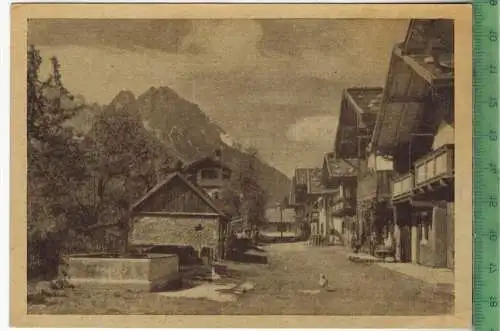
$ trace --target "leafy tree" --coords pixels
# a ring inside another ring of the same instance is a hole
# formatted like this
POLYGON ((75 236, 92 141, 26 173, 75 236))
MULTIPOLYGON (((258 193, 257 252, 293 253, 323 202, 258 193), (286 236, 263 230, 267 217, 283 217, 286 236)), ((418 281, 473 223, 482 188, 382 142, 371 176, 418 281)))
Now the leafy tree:
POLYGON ((159 182, 165 175, 173 170, 172 161, 163 145, 147 132, 143 125, 140 116, 134 107, 134 101, 129 98, 125 101, 122 95, 118 95, 112 103, 100 114, 95 118, 94 123, 86 138, 84 145, 90 161, 88 167, 92 175, 92 181, 88 183, 87 188, 82 190, 83 195, 79 199, 82 211, 91 224, 119 224, 123 236, 121 241, 126 245, 122 247, 125 251, 130 223, 128 212, 131 204, 159 182))
POLYGON ((28 100, 27 116, 28 160, 28 230, 29 260, 31 265, 48 266, 54 270, 60 252, 78 248, 79 243, 86 244, 84 248, 89 249, 88 243, 100 236, 95 232, 85 231, 96 225, 120 223, 124 236, 128 233, 128 212, 130 204, 158 182, 170 171, 171 160, 161 144, 144 129, 138 112, 132 111, 133 102, 120 98, 95 117, 92 127, 85 136, 66 124, 86 105, 77 101, 63 86, 57 58, 51 58, 52 72, 47 80, 39 79, 39 71, 42 60, 38 51, 31 46, 28 52, 27 94, 28 100), (55 260, 48 264, 43 260, 53 256, 55 260))
POLYGON ((247 221, 249 226, 258 226, 265 220, 265 210, 268 198, 266 190, 259 185, 259 175, 260 175, 256 166, 256 162, 258 158, 258 152, 254 147, 249 147, 246 152, 248 156, 242 163, 240 166, 240 175, 238 179, 241 191, 241 198, 242 202, 240 206, 241 213, 247 221))
POLYGON ((81 135, 68 127, 64 126, 65 122, 76 114, 81 107, 74 100, 73 96, 64 88, 61 79, 59 62, 55 57, 51 58, 52 71, 47 80, 40 80, 39 71, 42 61, 39 52, 34 46, 30 46, 27 56, 27 151, 28 199, 28 260, 35 263, 41 258, 56 257, 69 224, 75 220, 71 212, 75 203, 71 194, 87 174, 85 170, 85 157, 80 148, 81 135), (45 242, 44 246, 48 251, 40 252, 41 241, 45 242))

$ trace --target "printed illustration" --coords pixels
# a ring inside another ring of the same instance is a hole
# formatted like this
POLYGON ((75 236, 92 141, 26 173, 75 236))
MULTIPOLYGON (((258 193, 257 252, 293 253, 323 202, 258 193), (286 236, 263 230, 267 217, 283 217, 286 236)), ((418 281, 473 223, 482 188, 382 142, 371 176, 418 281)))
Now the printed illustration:
POLYGON ((454 20, 338 19, 33 19, 28 21, 27 94, 28 191, 27 196, 27 314, 124 315, 314 315, 322 316, 445 315, 454 313, 455 216, 454 97, 454 20))

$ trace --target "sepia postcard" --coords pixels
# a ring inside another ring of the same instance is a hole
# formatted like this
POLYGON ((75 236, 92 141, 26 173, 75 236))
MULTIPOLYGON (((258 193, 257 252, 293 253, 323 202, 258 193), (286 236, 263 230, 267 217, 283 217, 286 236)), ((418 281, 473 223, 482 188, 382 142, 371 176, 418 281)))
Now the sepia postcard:
POLYGON ((85 4, 29 4, 12 6, 12 50, 11 325, 38 327, 282 327, 305 328, 469 328, 472 322, 472 15, 471 5, 371 5, 85 4))

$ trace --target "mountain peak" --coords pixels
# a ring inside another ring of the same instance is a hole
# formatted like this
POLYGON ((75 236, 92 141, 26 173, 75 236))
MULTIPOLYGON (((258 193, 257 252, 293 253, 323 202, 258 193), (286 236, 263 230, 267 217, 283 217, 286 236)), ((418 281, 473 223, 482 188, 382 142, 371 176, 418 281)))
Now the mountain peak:
POLYGON ((158 95, 168 97, 180 98, 176 91, 166 86, 155 87, 151 86, 143 95, 143 96, 147 96, 158 95))
POLYGON ((122 108, 126 105, 131 103, 135 101, 135 95, 130 91, 126 90, 124 91, 120 91, 114 98, 111 103, 116 109, 122 108))

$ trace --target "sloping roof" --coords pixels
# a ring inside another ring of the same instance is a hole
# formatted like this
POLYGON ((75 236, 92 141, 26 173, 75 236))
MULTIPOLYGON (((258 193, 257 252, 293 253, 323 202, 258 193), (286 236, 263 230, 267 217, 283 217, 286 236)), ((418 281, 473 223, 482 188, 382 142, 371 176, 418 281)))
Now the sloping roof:
POLYGON ((219 159, 217 158, 213 155, 207 155, 205 156, 200 158, 184 165, 183 168, 184 171, 187 171, 204 163, 209 163, 213 165, 221 168, 226 169, 231 171, 231 168, 225 164, 219 159))
POLYGON ((431 35, 437 38, 439 41, 440 46, 452 51, 454 46, 454 30, 454 22, 450 19, 412 19, 409 25, 404 43, 403 44, 403 51, 407 54, 413 54, 425 52, 428 48, 429 36, 431 35))
POLYGON ((358 159, 349 159, 337 158, 334 153, 327 153, 324 158, 325 164, 326 162, 329 177, 352 177, 357 176, 358 166, 358 159))
POLYGON ((380 109, 383 92, 383 87, 354 87, 344 90, 343 93, 340 108, 339 122, 337 128, 334 145, 336 153, 344 157, 356 157, 365 149, 368 142, 368 138, 372 133, 377 119, 377 115, 380 109), (362 136, 366 138, 359 141, 360 145, 358 143, 358 137, 362 136))
POLYGON ((414 134, 428 133, 432 131, 432 123, 422 120, 426 113, 434 110, 427 104, 435 101, 436 97, 453 100, 454 71, 452 63, 453 45, 453 20, 412 20, 404 43, 396 44, 393 49, 389 67, 381 110, 378 115, 371 141, 371 150, 388 156, 396 154, 398 145, 408 144, 410 140, 417 140, 414 134), (446 60, 441 57, 451 57, 446 60))
POLYGON ((350 88, 345 91, 345 97, 347 98, 348 102, 357 113, 360 117, 361 120, 359 124, 361 128, 365 128, 369 130, 369 134, 375 124, 377 114, 380 109, 382 97, 383 97, 383 88, 379 87, 372 87, 370 88, 350 88))
POLYGON ((179 178, 211 208, 217 213, 221 215, 226 215, 220 209, 217 205, 212 199, 204 190, 185 178, 183 175, 178 172, 173 172, 175 173, 170 174, 166 179, 159 183, 154 187, 150 190, 147 193, 131 206, 131 210, 132 212, 144 202, 150 198, 163 187, 167 185, 175 178, 179 178))
POLYGON ((311 168, 313 169, 309 169, 307 179, 307 193, 310 194, 321 194, 323 190, 322 179, 322 170, 319 168, 311 168))
MULTIPOLYGON (((292 191, 295 190, 296 186, 301 185, 306 189, 306 194, 320 194, 324 188, 322 184, 322 168, 295 168, 295 175, 292 179, 292 185, 293 187, 292 191)), ((295 191, 292 195, 289 196, 293 197, 294 202, 296 198, 295 196, 295 191)))

